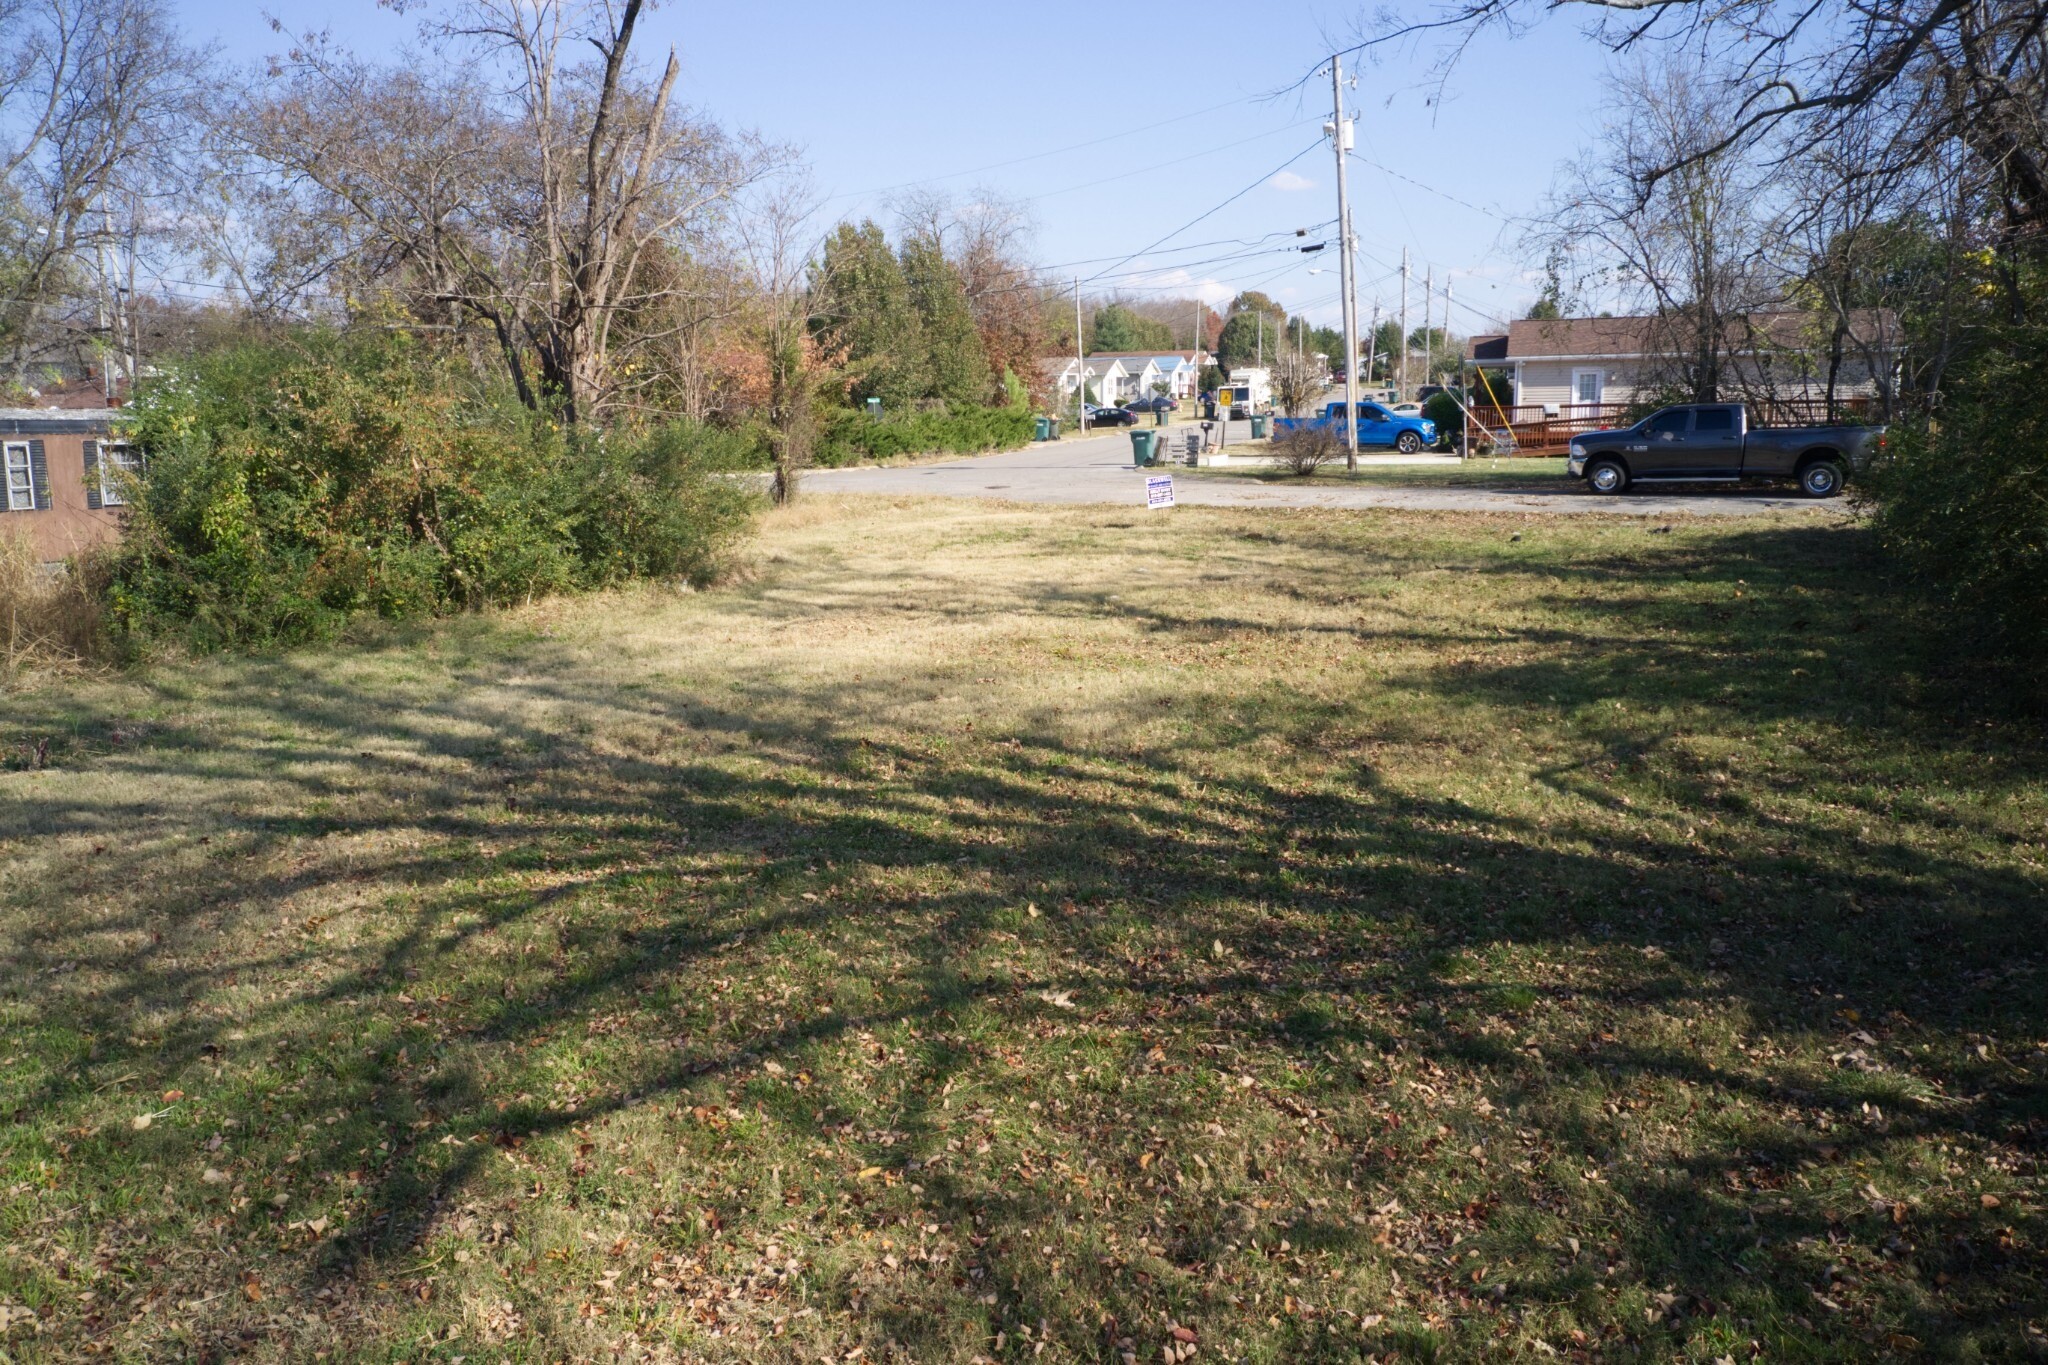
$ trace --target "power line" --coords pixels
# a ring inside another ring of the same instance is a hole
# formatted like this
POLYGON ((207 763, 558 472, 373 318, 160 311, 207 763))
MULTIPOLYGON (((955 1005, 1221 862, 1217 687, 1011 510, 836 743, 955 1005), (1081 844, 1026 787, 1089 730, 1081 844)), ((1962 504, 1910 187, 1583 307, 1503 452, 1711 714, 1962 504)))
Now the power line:
POLYGON ((1119 267, 1156 248, 1240 199, 1321 145, 1322 138, 1318 139, 1276 167, 1264 173, 1243 188, 1191 220, 1116 263, 1119 267))
MULTIPOLYGON (((1328 221, 1308 225, 1303 229, 1285 229, 1273 231, 1254 239, 1218 239, 1176 247, 1162 248, 1166 252, 1171 253, 1206 249, 1211 247, 1232 245, 1254 247, 1275 237, 1297 237, 1303 232, 1314 232, 1331 225, 1328 221)), ((1105 256, 1097 258, 1085 258, 1038 267, 1047 270, 1063 270, 1107 261, 1121 263, 1130 257, 1105 256)))
POLYGON ((1150 125, 1125 130, 1101 137, 966 170, 829 196, 826 202, 849 198, 858 198, 940 181, 974 175, 1101 145, 1218 112, 1224 109, 1251 102, 1255 97, 1240 97, 1200 110, 1175 116, 1150 125))
POLYGON ((1402 173, 1391 169, 1353 150, 1350 154, 1352 158, 1393 178, 1407 183, 1434 195, 1505 224, 1513 221, 1493 210, 1480 206, 1402 173))
MULTIPOLYGON (((1238 141, 1204 149, 1202 152, 1168 161, 1147 163, 1147 172, 1205 159, 1220 151, 1233 149, 1268 139, 1306 125, 1314 120, 1301 120, 1238 141)), ((1129 178, 1122 175, 1113 175, 1058 189, 1024 196, 1030 200, 1048 198, 1099 186, 1129 178)))

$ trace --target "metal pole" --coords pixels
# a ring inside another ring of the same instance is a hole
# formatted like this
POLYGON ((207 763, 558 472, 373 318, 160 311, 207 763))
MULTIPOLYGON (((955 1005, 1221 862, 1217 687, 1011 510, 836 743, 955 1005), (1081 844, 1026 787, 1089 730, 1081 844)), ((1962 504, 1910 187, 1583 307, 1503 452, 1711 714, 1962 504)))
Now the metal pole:
POLYGON ((1404 246, 1401 274, 1400 332, 1397 400, 1406 400, 1408 384, 1408 354, 1409 350, 1408 313, 1408 304, 1410 269, 1409 249, 1404 246))
POLYGON ((1076 383, 1078 432, 1084 436, 1088 429, 1085 388, 1085 361, 1083 337, 1081 300, 1079 290, 1079 279, 1075 276, 1073 285, 1076 326, 1076 356, 1077 360, 1076 383))
POLYGON ((1347 472, 1357 470, 1357 376, 1358 348, 1356 304, 1354 288, 1355 274, 1353 258, 1355 248, 1348 198, 1347 153, 1352 134, 1344 114, 1341 56, 1332 55, 1333 119, 1330 129, 1336 161, 1343 321, 1345 346, 1345 436, 1347 472))

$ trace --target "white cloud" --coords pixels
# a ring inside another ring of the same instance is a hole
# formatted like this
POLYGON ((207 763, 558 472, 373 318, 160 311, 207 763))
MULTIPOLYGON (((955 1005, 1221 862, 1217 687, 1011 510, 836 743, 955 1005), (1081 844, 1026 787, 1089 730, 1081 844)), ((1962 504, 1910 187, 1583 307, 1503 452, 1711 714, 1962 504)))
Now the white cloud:
POLYGON ((1290 192, 1306 191, 1315 187, 1316 182, 1292 172, 1284 170, 1275 175, 1269 183, 1274 189, 1290 192))
POLYGON ((1198 298, 1213 307, 1220 307, 1236 296, 1237 290, 1210 277, 1198 277, 1186 269, 1178 267, 1149 270, 1141 259, 1131 275, 1121 282, 1125 287, 1159 296, 1179 293, 1198 298))

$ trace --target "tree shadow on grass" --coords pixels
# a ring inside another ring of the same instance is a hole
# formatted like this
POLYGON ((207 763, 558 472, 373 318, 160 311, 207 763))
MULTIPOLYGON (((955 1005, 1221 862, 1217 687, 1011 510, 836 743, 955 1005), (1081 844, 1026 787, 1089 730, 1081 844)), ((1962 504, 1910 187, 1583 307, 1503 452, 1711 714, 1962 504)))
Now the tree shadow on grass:
MULTIPOLYGON (((50 1064, 11 1100, 19 1152, 57 1150, 102 1199, 150 1160, 193 1204, 89 1216, 100 1246, 265 1246, 264 1282, 311 1312, 420 1294, 415 1319, 484 1330, 435 1299, 468 1204, 512 1209, 507 1296, 556 1344, 604 1335, 571 1304, 600 1273, 550 1280, 542 1243, 611 1209, 648 1246, 753 1287, 659 1328, 694 1348, 763 1357, 853 1341, 937 1359, 1039 1338, 1086 1359, 1132 1340, 1155 1357, 1167 1319, 1287 1359, 1345 1358, 1362 1349, 1488 1354, 1503 1332, 1586 1333, 1596 1353, 1656 1356, 1747 1332, 1830 1356, 2020 1348, 2043 1266, 2033 1211, 1875 1189, 1938 1144, 1969 1154, 2037 1151, 2048 1117, 2041 1081, 1976 1040, 2041 1036, 2041 877, 1930 833, 1969 816, 1926 812, 1880 846, 1840 824, 1783 823, 1753 787, 1706 847, 1677 821, 1715 786, 1639 725, 1586 726, 1587 758, 1536 775, 1586 808, 1555 823, 1384 779, 1361 733, 1335 776, 1215 771, 1200 753, 1076 746, 1044 732, 938 738, 869 724, 891 684, 805 683, 746 711, 691 694, 596 686, 568 653, 537 642, 521 652, 522 681, 410 697, 293 659, 248 666, 199 728, 169 729, 11 798, 0 817, 68 851, 11 889, 9 1009, 50 1064), (194 1092, 147 1130, 124 1128, 104 1097, 130 1079, 194 1092), (813 1255, 794 1285, 747 1277, 775 1237, 813 1255), (1766 1052, 1687 1039, 1690 1006, 1766 1052), (1703 1113, 1677 1145, 1631 1116, 1703 1113), (801 1301, 824 1312, 785 1340, 760 1334, 801 1301), (681 1163, 651 1187, 604 1169, 664 1159, 681 1163), (305 1207, 332 1204, 347 1221, 307 1233, 305 1207), (649 1155, 603 1151, 608 1124, 649 1155), (1525 985, 1550 956, 1585 965, 1525 985)), ((1633 704, 1667 700, 1654 604, 1545 665, 1449 667, 1412 683, 1505 712, 1550 686, 1633 704)), ((187 1319, 196 1344, 226 1355, 320 1335, 256 1320, 232 1295, 187 1319)), ((1710 709, 1756 665, 1709 626, 1688 636, 1688 704, 1710 709)), ((1878 785, 1915 714, 1892 708, 1826 778, 1851 789, 1878 785)), ((1326 742, 1332 715, 1307 705, 1252 722, 1297 750, 1326 742)), ((1818 608, 1821 653, 1872 662, 1840 605, 1818 608)), ((67 1340, 115 1340, 125 1320, 106 1307, 63 1310, 67 1340)), ((1825 717, 1827 701, 1793 690, 1783 713, 1825 717)), ((1227 624, 1159 612, 1161 631, 1227 624)), ((196 1290, 221 1268, 169 1266, 196 1290)), ((2039 772, 2033 749, 2007 778, 2017 789, 2039 772)))

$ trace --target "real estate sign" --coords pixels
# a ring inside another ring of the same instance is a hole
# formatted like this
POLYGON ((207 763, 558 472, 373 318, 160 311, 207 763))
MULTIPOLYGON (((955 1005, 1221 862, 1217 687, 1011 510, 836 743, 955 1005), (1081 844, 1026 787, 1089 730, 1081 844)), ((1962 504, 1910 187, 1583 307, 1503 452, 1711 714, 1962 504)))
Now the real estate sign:
POLYGON ((1149 476, 1146 482, 1146 499, 1148 511, 1174 507, 1174 490, 1172 476, 1149 476))

